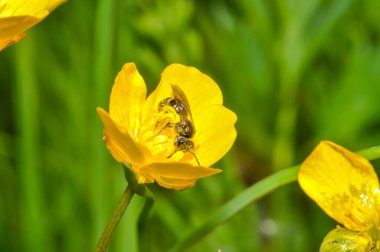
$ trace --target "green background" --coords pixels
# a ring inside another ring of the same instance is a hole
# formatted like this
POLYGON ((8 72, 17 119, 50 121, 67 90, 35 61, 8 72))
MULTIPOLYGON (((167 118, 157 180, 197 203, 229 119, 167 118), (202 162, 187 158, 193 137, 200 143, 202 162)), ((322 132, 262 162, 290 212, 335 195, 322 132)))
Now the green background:
MULTIPOLYGON (((97 106, 107 109, 110 92, 114 79, 124 63, 135 61, 151 92, 158 82, 162 71, 168 64, 175 62, 194 66, 211 76, 222 88, 225 105, 238 115, 236 143, 227 156, 215 166, 225 169, 223 173, 199 181, 195 187, 181 192, 150 186, 156 197, 156 203, 144 233, 137 233, 136 222, 144 200, 138 196, 133 199, 111 243, 110 251, 158 251, 166 251, 181 237, 206 220, 214 211, 249 185, 279 170, 301 162, 321 139, 329 139, 354 151, 380 144, 380 1, 326 0, 239 0, 235 1, 221 0, 210 1, 192 0, 117 0, 79 1, 71 0, 60 7, 38 25, 27 32, 28 38, 0 52, 0 251, 92 251, 126 184, 122 169, 111 157, 102 140, 102 126, 95 110, 97 106)), ((336 224, 305 196, 297 184, 293 183, 278 190, 246 208, 192 247, 189 251, 309 251, 317 251, 323 238, 336 224)))

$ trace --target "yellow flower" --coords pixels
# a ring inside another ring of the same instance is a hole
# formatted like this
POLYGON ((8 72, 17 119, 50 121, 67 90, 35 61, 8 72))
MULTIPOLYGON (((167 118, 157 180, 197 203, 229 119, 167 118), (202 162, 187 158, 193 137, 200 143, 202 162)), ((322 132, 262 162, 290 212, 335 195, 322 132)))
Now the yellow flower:
POLYGON ((146 86, 134 63, 129 63, 124 65, 116 78, 110 97, 109 113, 98 107, 97 111, 104 125, 103 133, 106 145, 113 157, 119 162, 131 165, 133 171, 136 175, 139 183, 151 183, 155 181, 163 187, 181 190, 193 186, 198 179, 207 176, 221 172, 220 169, 208 168, 225 155, 232 145, 236 137, 236 131, 234 125, 236 121, 236 115, 222 105, 223 101, 222 94, 217 84, 210 78, 195 68, 173 63, 165 69, 161 76, 161 80, 158 86, 150 96, 146 99, 146 86), (189 129, 185 133, 181 131, 185 128, 189 129), (184 146, 189 148, 181 150, 184 146))
POLYGON ((368 160, 337 145, 331 142, 326 141, 322 141, 302 164, 298 176, 299 183, 304 192, 320 206, 327 214, 338 222, 343 226, 333 230, 326 236, 321 246, 320 251, 324 252, 331 251, 380 251, 380 196, 379 182, 376 173, 368 160))
POLYGON ((43 19, 52 11, 59 5, 63 3, 66 0, 0 0, 0 51, 6 47, 21 40, 27 36, 24 33, 26 30, 35 25, 43 19))

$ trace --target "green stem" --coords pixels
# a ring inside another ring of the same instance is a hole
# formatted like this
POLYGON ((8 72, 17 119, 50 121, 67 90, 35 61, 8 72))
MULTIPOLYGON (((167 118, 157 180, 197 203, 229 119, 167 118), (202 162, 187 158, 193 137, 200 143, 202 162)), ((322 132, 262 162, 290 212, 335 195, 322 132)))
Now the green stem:
MULTIPOLYGON (((185 251, 217 227, 232 217, 250 204, 277 189, 283 186, 296 181, 300 165, 296 165, 273 174, 262 180, 252 185, 240 193, 224 205, 212 215, 200 226, 196 228, 180 240, 171 248, 170 252, 185 251)), ((369 160, 372 160, 380 158, 380 146, 373 147, 356 152, 369 160)))
POLYGON ((114 232, 126 210, 134 194, 132 187, 128 184, 128 185, 123 195, 113 213, 101 237, 95 250, 95 252, 102 252, 106 251, 107 248, 110 240, 114 232))
POLYGON ((46 214, 43 187, 42 170, 40 157, 40 136, 39 134, 41 127, 39 120, 40 116, 39 95, 39 87, 36 74, 36 63, 33 59, 35 55, 34 40, 32 35, 28 40, 18 44, 15 57, 15 70, 16 82, 12 86, 14 94, 14 107, 15 111, 14 116, 15 133, 18 137, 16 143, 16 148, 17 158, 15 158, 16 167, 20 181, 20 193, 23 210, 20 212, 22 224, 22 233, 21 242, 24 246, 32 251, 49 251, 50 246, 49 239, 45 234, 49 233, 49 227, 44 214, 46 214))
MULTIPOLYGON (((95 235, 92 237, 97 237, 101 232, 106 218, 104 215, 106 208, 106 203, 104 195, 107 190, 107 187, 104 181, 105 172, 104 168, 106 163, 104 148, 104 143, 96 136, 100 136, 102 131, 102 126, 98 117, 96 116, 95 107, 99 106, 104 108, 107 103, 107 95, 109 91, 109 86, 113 81, 112 71, 115 16, 116 0, 97 0, 94 22, 94 33, 93 60, 94 64, 93 69, 93 78, 90 82, 91 97, 89 96, 91 103, 89 105, 94 116, 90 116, 90 122, 91 127, 89 127, 91 159, 89 161, 89 166, 92 170, 92 177, 90 181, 93 183, 91 188, 92 212, 94 226, 93 231, 95 235)), ((96 241, 90 241, 94 244, 96 241)))

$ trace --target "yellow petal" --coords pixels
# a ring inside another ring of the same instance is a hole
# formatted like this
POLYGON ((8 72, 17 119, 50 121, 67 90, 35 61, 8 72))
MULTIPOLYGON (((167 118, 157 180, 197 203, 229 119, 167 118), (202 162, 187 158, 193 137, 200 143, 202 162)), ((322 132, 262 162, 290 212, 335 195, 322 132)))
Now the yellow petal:
POLYGON ((0 2, 0 51, 6 47, 21 40, 21 39, 25 37, 24 32, 31 27, 35 25, 48 15, 53 9, 64 2, 64 0, 27 0, 29 1, 21 0, 14 0, 10 1, 4 1, 0 2))
POLYGON ((4 1, 0 2, 0 18, 4 17, 17 16, 31 16, 36 18, 41 19, 51 12, 60 5, 67 1, 65 0, 9 0, 4 1))
POLYGON ((176 179, 161 177, 156 177, 155 179, 157 183, 161 186, 169 189, 182 190, 186 189, 195 185, 197 179, 176 179))
POLYGON ((140 169, 139 173, 145 176, 150 175, 147 177, 153 177, 158 184, 163 187, 171 189, 179 190, 183 190, 190 187, 194 186, 198 179, 204 177, 219 173, 222 170, 210 168, 198 166, 192 166, 191 164, 185 163, 174 162, 172 163, 154 163, 146 166, 140 169))
POLYGON ((40 21, 40 19, 35 17, 29 16, 17 16, 15 17, 10 17, 0 18, 0 41, 3 41, 12 39, 22 33, 29 28, 36 24, 40 21))
POLYGON ((218 86, 210 77, 193 67, 186 66, 179 64, 172 64, 167 67, 162 74, 160 83, 153 93, 149 96, 144 107, 144 115, 148 115, 152 109, 156 109, 159 102, 168 97, 173 97, 171 85, 177 85, 185 94, 189 103, 192 115, 200 112, 206 107, 215 104, 222 104, 223 100, 222 94, 218 86))
POLYGON ((306 160, 302 163, 298 177, 300 185, 307 195, 312 199, 330 216, 349 229, 357 231, 364 231, 369 229, 373 224, 377 225, 379 220, 378 214, 379 210, 379 184, 377 176, 372 166, 366 159, 339 146, 331 142, 326 141, 322 141, 313 151, 306 160))
POLYGON ((132 164, 131 166, 132 170, 136 175, 136 176, 138 183, 142 184, 147 183, 154 183, 155 180, 150 173, 145 172, 145 173, 141 171, 141 167, 145 165, 137 164, 132 164))
POLYGON ((122 126, 126 128, 128 133, 135 139, 137 135, 140 124, 141 114, 141 110, 146 98, 146 86, 143 79, 137 70, 134 63, 126 63, 117 76, 111 93, 110 104, 110 115, 113 120, 122 126))
POLYGON ((13 44, 18 42, 26 37, 26 35, 22 33, 21 33, 9 39, 4 40, 0 40, 0 51, 1 51, 5 48, 13 44))
POLYGON ((200 164, 204 166, 210 166, 216 162, 227 153, 233 144, 236 137, 236 130, 234 126, 237 119, 235 113, 220 105, 214 105, 205 109, 197 114, 193 114, 195 128, 197 129, 193 139, 196 147, 195 152, 200 164))
POLYGON ((50 0, 47 5, 46 8, 49 12, 51 12, 60 5, 64 3, 65 2, 67 1, 65 0, 50 0))
POLYGON ((38 18, 42 18, 46 16, 49 12, 45 9, 49 2, 48 0, 8 0, 9 1, 4 1, 0 3, 0 17, 21 16, 33 16, 38 18))
POLYGON ((124 134, 119 128, 116 123, 112 120, 107 112, 100 108, 97 108, 97 111, 102 121, 105 128, 103 132, 106 139, 106 144, 111 153, 116 160, 120 162, 131 163, 135 163, 142 164, 151 156, 144 146, 139 143, 134 141, 128 134, 124 134))
POLYGON ((328 233, 328 234, 324 239, 322 243, 320 248, 320 252, 332 252, 347 251, 364 252, 375 251, 375 245, 372 241, 370 234, 368 232, 354 231, 343 228, 337 228, 328 233))
POLYGON ((177 179, 196 179, 208 176, 219 173, 223 170, 199 166, 194 166, 190 164, 186 163, 174 162, 168 163, 152 163, 145 166, 141 168, 141 172, 148 173, 152 174, 152 177, 161 177, 177 179))

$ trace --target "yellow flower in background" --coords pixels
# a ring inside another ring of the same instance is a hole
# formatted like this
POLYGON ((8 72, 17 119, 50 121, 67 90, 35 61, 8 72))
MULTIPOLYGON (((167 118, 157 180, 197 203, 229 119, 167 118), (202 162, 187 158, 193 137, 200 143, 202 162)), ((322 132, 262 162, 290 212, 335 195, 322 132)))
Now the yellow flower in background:
POLYGON ((371 164, 364 158, 347 150, 340 146, 328 141, 322 141, 302 164, 298 176, 299 184, 306 194, 312 199, 331 217, 341 224, 344 227, 338 227, 329 233, 325 238, 319 250, 323 252, 332 251, 380 251, 380 191, 378 178, 371 164))
POLYGON ((103 133, 107 148, 118 162, 129 164, 136 175, 139 183, 151 183, 155 181, 163 187, 181 190, 193 186, 198 179, 221 172, 221 170, 209 167, 222 158, 231 147, 236 137, 236 131, 234 125, 237 119, 235 114, 224 106, 222 94, 218 86, 212 79, 195 68, 173 63, 165 69, 161 76, 161 80, 158 86, 148 98, 146 98, 147 89, 143 79, 137 70, 134 63, 127 63, 122 69, 117 76, 111 93, 109 109, 109 114, 101 108, 96 109, 104 125, 103 133))
POLYGON ((24 33, 26 30, 35 25, 42 20, 52 11, 66 0, 0 0, 0 51, 6 47, 11 45, 21 40, 27 36, 24 33))

